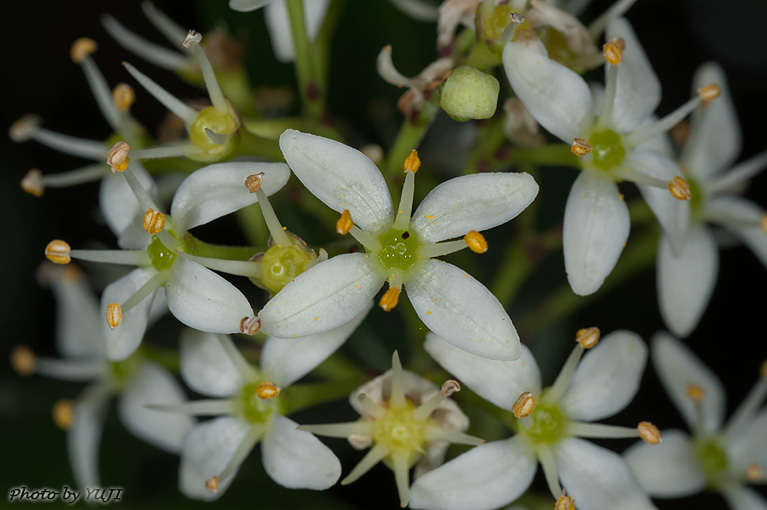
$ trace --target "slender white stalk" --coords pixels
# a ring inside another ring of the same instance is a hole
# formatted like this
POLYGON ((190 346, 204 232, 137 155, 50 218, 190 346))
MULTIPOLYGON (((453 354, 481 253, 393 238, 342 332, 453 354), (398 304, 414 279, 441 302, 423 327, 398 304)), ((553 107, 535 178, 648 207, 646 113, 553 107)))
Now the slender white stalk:
POLYGON ((240 375, 245 381, 253 381, 258 379, 259 375, 255 369, 243 356, 229 336, 223 335, 216 335, 222 347, 240 375))
POLYGON ((431 415, 436 409, 447 397, 442 392, 438 392, 425 402, 424 402, 412 412, 412 417, 416 420, 422 421, 431 415))
POLYGON ((390 407, 402 408, 405 404, 405 387, 404 376, 400 359, 397 351, 395 351, 392 358, 391 386, 390 397, 390 407))
POLYGON ((419 257, 426 258, 431 258, 443 256, 459 251, 467 247, 466 243, 463 239, 457 240, 423 245, 419 247, 417 252, 419 257))
POLYGON ((88 250, 72 249, 69 254, 72 258, 80 260, 110 264, 139 266, 152 264, 146 250, 88 250))
POLYGON ((596 41, 602 34, 605 30, 610 19, 619 17, 623 14, 634 4, 636 0, 619 0, 595 20, 591 24, 588 28, 588 32, 592 39, 596 41))
POLYGON ((723 192, 734 186, 739 184, 753 177, 762 171, 767 167, 767 151, 756 155, 732 168, 730 171, 720 177, 711 184, 707 186, 708 191, 715 193, 723 192))
POLYGON ((162 146, 133 150, 131 152, 131 156, 140 159, 173 158, 174 157, 187 157, 194 154, 199 151, 199 148, 193 144, 187 143, 187 144, 162 146))
POLYGON ((217 111, 221 113, 229 113, 228 104, 221 90, 211 64, 205 53, 198 43, 191 43, 190 49, 197 60, 201 70, 205 84, 207 90, 212 104, 217 111))
POLYGON ((123 61, 123 65, 134 78, 152 95, 170 111, 181 119, 187 124, 191 124, 196 119, 198 112, 181 101, 167 91, 147 76, 139 71, 133 65, 123 61))
POLYGON ((449 430, 438 426, 427 424, 424 428, 424 437, 427 442, 440 441, 446 441, 451 443, 469 445, 480 445, 486 443, 483 439, 453 430, 449 430))
MULTIPOLYGON (((136 176, 129 167, 124 171, 120 173, 125 179, 131 190, 139 203, 142 210, 146 211, 151 208, 155 211, 160 211, 160 208, 155 203, 148 193, 143 187, 136 176)), ((168 246, 170 249, 172 246, 168 246)))
POLYGON ((166 228, 156 234, 160 240, 167 249, 171 251, 177 251, 178 242, 167 230, 169 218, 166 222, 166 228))
POLYGON ((193 255, 183 252, 178 252, 179 256, 185 259, 190 260, 210 269, 234 275, 257 278, 260 277, 261 269, 258 263, 250 261, 240 261, 203 257, 193 255))
POLYGON ((39 128, 34 133, 32 138, 42 144, 64 153, 80 157, 97 161, 104 160, 107 155, 108 149, 102 141, 89 140, 62 134, 43 128, 39 128))
POLYGON ((525 22, 525 17, 515 11, 509 15, 509 22, 508 24, 502 33, 498 38, 497 42, 502 45, 505 45, 512 41, 514 34, 516 29, 520 24, 525 22))
POLYGON ((574 374, 578 364, 584 352, 584 348, 577 344, 566 361, 555 381, 548 391, 546 392, 545 399, 550 402, 558 402, 566 391, 574 374))
POLYGON ((127 300, 121 305, 122 313, 126 313, 156 291, 160 286, 165 284, 171 271, 166 269, 158 272, 148 280, 127 300))
POLYGON ((187 415, 202 416, 212 416, 217 415, 232 414, 236 406, 234 399, 207 399, 202 400, 169 404, 156 405, 152 404, 144 406, 147 408, 160 411, 178 413, 187 415))
POLYGON ((218 476, 220 480, 224 480, 234 472, 250 453, 256 444, 260 439, 264 433, 265 427, 263 424, 258 426, 252 426, 235 450, 234 454, 225 467, 218 476))
POLYGON ((567 425, 567 429, 568 433, 578 437, 597 438, 632 438, 639 437, 637 428, 617 426, 596 423, 576 422, 571 421, 567 425))
POLYGON ((369 251, 373 253, 378 253, 381 248, 380 241, 366 232, 353 225, 349 232, 352 236, 357 241, 361 244, 369 251))
POLYGON ((621 179, 639 184, 651 186, 663 189, 668 189, 668 182, 651 176, 637 170, 637 169, 625 166, 620 166, 615 172, 615 176, 621 179))
POLYGON ((697 96, 688 101, 671 113, 654 123, 650 125, 635 131, 624 138, 627 149, 635 147, 670 130, 702 103, 702 99, 697 96))
POLYGON ((60 380, 85 381, 91 380, 103 374, 105 366, 104 362, 100 360, 67 360, 43 357, 36 357, 35 373, 60 380))
POLYGON ((610 125, 617 88, 617 78, 618 68, 620 64, 614 65, 606 63, 607 68, 606 79, 606 85, 601 110, 596 123, 598 128, 610 125))
POLYGON ((730 418, 724 429, 722 436, 725 442, 735 435, 743 432, 744 425, 753 420, 755 414, 759 411, 767 396, 767 380, 760 378, 744 400, 730 418))
POLYGON ((187 32, 184 28, 175 22, 164 13, 158 9, 149 1, 144 1, 141 6, 144 13, 150 22, 159 31, 175 46, 179 46, 186 36, 187 32))
POLYGON ((366 414, 371 416, 376 419, 380 419, 384 417, 388 410, 377 403, 368 398, 364 393, 361 393, 358 398, 359 402, 366 414))
POLYGON ((86 56, 83 60, 81 64, 84 73, 98 106, 104 117, 115 132, 119 131, 119 113, 114 105, 111 91, 104 77, 90 56, 86 56))
POLYGON ((341 481, 341 485, 347 485, 354 482, 368 471, 389 454, 390 450, 382 444, 376 444, 353 469, 348 476, 341 481))
POLYGON ((562 496, 562 489, 558 477, 558 473, 555 458, 550 448, 546 445, 538 445, 535 449, 536 455, 543 469, 545 478, 550 491, 555 500, 562 496))
POLYGON ((168 70, 177 72, 189 67, 189 60, 182 54, 168 49, 147 40, 129 30, 121 24, 114 18, 107 14, 102 17, 102 24, 110 35, 120 44, 125 48, 157 66, 168 70))
POLYGON ((61 187, 66 187, 98 180, 110 174, 108 167, 103 164, 93 164, 70 171, 54 174, 46 174, 41 177, 41 184, 45 187, 50 187, 54 188, 61 187))
POLYGON ((263 217, 272 238, 277 246, 286 247, 292 246, 294 243, 286 233, 276 214, 273 209, 265 192, 259 188, 256 193, 263 217))
POLYGON ((409 226, 412 209, 413 199, 415 174, 409 171, 406 174, 402 193, 399 204, 397 215, 394 223, 393 228, 405 231, 409 226))
POLYGON ((364 420, 354 422, 330 424, 306 425, 302 425, 297 428, 314 434, 327 437, 346 438, 353 435, 372 437, 373 433, 373 422, 364 420))

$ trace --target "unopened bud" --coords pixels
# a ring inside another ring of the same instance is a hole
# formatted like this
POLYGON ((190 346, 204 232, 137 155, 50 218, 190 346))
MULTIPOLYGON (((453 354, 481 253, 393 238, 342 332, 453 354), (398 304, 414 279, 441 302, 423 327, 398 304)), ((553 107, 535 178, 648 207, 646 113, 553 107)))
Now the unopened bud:
POLYGON ((700 402, 705 396, 706 392, 704 388, 698 385, 694 384, 690 384, 686 386, 685 391, 688 398, 695 402, 700 402))
POLYGON ((390 287, 384 294, 381 298, 379 302, 379 306, 386 312, 393 310, 397 306, 400 293, 400 289, 397 287, 390 287))
POLYGON ((712 84, 714 83, 698 88, 696 91, 698 95, 704 102, 708 102, 719 97, 721 94, 721 88, 716 84, 712 84))
POLYGON ((38 169, 30 169, 21 181, 21 186, 24 191, 38 198, 43 196, 44 192, 44 186, 42 180, 42 172, 38 169))
POLYGON ((124 171, 128 166, 130 159, 128 156, 130 150, 130 146, 125 142, 119 141, 112 146, 107 155, 107 164, 111 167, 113 172, 118 171, 124 171))
POLYGON ((64 240, 53 240, 45 247, 45 255, 48 260, 57 264, 68 264, 71 260, 70 254, 71 248, 64 240))
POLYGON ((34 374, 36 367, 36 357, 31 348, 26 345, 18 345, 11 350, 10 361, 11 366, 16 373, 25 377, 34 374))
POLYGON ((403 172, 409 172, 415 174, 419 169, 421 165, 420 159, 416 150, 412 149, 410 153, 403 163, 403 172))
POLYGON ((202 36, 200 33, 194 30, 190 30, 185 38, 181 43, 184 48, 190 48, 192 44, 198 44, 201 42, 202 36))
POLYGON ((127 111, 135 101, 136 98, 134 90, 132 87, 125 83, 120 83, 112 90, 113 103, 116 109, 121 112, 127 111))
POLYGON ((571 152, 578 156, 583 156, 593 151, 593 147, 583 138, 574 138, 571 147, 571 152))
POLYGON ((576 334, 576 342, 580 344, 584 349, 588 349, 592 348, 597 345, 600 339, 601 335, 599 328, 595 327, 588 328, 583 328, 578 330, 576 334))
POLYGON ((348 233, 354 225, 349 210, 344 210, 341 216, 338 220, 336 226, 337 233, 344 235, 348 233))
POLYGON ((476 231, 471 231, 464 236, 464 240, 471 251, 475 253, 483 253, 487 252, 488 248, 488 244, 486 240, 483 235, 476 231))
POLYGON ((265 173, 261 172, 257 174, 249 175, 246 179, 244 184, 250 193, 256 193, 261 187, 263 179, 264 174, 265 173))
POLYGON ((255 335, 260 331, 261 327, 261 322, 259 318, 254 316, 249 316, 241 319, 239 329, 241 333, 249 335, 255 335))
POLYGON ((657 427, 650 422, 644 421, 639 423, 637 429, 639 437, 647 443, 651 445, 656 445, 661 443, 662 439, 661 433, 657 427))
POLYGON ((70 428, 74 420, 74 407, 72 401, 68 399, 60 399, 54 403, 52 410, 52 417, 55 425, 62 430, 66 430, 70 428))
POLYGON ((675 176, 672 180, 668 182, 668 189, 672 196, 678 200, 687 201, 692 198, 692 193, 689 184, 683 177, 679 176, 675 176))
POLYGON ((460 385, 457 380, 448 380, 441 386, 441 393, 445 395, 446 397, 450 397, 453 393, 458 392, 462 389, 460 385))
POLYGON ((516 418, 523 418, 529 416, 534 411, 536 404, 535 399, 531 392, 523 392, 518 398, 513 405, 511 409, 512 412, 516 418))
POLYGON ((278 396, 281 390, 280 387, 271 382, 264 381, 259 383, 256 388, 256 393, 258 397, 265 400, 272 399, 278 396))
POLYGON ((114 329, 119 326, 122 320, 123 313, 121 306, 117 303, 108 303, 106 311, 106 317, 107 323, 110 329, 114 329))
POLYGON ((495 114, 500 88, 498 80, 493 76, 468 65, 462 65, 452 70, 444 83, 440 99, 440 104, 445 111, 456 120, 461 121, 472 119, 489 119, 495 114))
POLYGON ((92 39, 84 37, 76 40, 72 45, 70 49, 70 56, 73 61, 78 64, 81 64, 86 57, 94 53, 97 49, 97 43, 92 39))

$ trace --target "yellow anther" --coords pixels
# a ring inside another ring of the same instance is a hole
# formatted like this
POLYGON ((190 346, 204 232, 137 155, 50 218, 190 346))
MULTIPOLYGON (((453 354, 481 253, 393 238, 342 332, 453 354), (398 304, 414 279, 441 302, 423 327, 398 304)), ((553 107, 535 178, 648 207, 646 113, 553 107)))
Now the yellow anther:
POLYGON ((258 384, 256 388, 256 393, 259 398, 266 400, 272 399, 278 396, 281 390, 280 387, 271 382, 263 381, 258 384))
POLYGON ((66 430, 70 428, 74 420, 74 407, 72 401, 68 399, 60 399, 53 404, 52 411, 52 417, 55 425, 62 430, 66 430))
POLYGON ((71 261, 70 252, 71 248, 64 240, 53 240, 45 247, 45 255, 48 260, 57 264, 67 264, 71 261))
POLYGON ((82 63, 85 58, 93 53, 97 50, 97 43, 92 39, 83 37, 76 40, 72 45, 70 49, 70 56, 73 61, 78 64, 82 63))
POLYGON ((160 232, 164 229, 166 221, 164 214, 158 211, 154 211, 151 207, 145 213, 143 221, 143 226, 146 232, 150 234, 156 234, 160 232))
POLYGON ((119 326, 122 320, 123 315, 121 306, 117 303, 108 303, 106 311, 106 319, 110 329, 114 329, 119 326))
POLYGON ((261 327, 261 322, 259 318, 254 316, 249 316, 241 319, 239 329, 241 333, 249 335, 255 335, 260 331, 261 327))
POLYGON ((132 87, 125 83, 120 83, 112 90, 113 103, 116 109, 121 112, 127 111, 135 101, 136 98, 134 90, 132 87))
POLYGON ((441 393, 447 397, 449 397, 454 393, 461 391, 461 387, 457 380, 448 380, 441 386, 441 393))
POLYGON ((651 445, 656 445, 661 443, 662 439, 661 433, 657 427, 650 422, 644 421, 639 423, 637 429, 639 437, 647 443, 651 445))
POLYGON ((257 174, 249 175, 246 179, 244 184, 250 193, 256 193, 261 187, 263 179, 264 174, 265 173, 261 172, 257 174))
POLYGON ((189 31, 185 38, 181 43, 184 48, 189 48, 193 44, 198 44, 201 42, 202 36, 200 33, 194 30, 189 30, 189 31))
POLYGON ((764 472, 761 467, 758 463, 755 462, 746 467, 745 474, 745 479, 751 482, 756 482, 761 481, 764 477, 764 472))
POLYGON ((592 327, 588 328, 583 328, 578 330, 576 334, 576 342, 580 344, 584 349, 588 349, 592 348, 597 345, 600 339, 601 335, 600 330, 596 327, 592 327))
POLYGON ((694 384, 690 384, 686 386, 685 390, 687 397, 696 402, 700 402, 705 396, 706 392, 704 388, 698 385, 694 384))
POLYGON ((415 174, 419 169, 421 165, 420 159, 416 150, 412 149, 410 153, 405 160, 403 166, 403 172, 409 172, 415 174))
POLYGON ((384 294, 381 298, 379 302, 379 306, 386 312, 390 311, 396 307, 398 303, 400 293, 400 289, 397 287, 390 287, 384 294))
POLYGON ((343 235, 348 233, 354 225, 349 210, 344 210, 341 216, 338 220, 336 225, 336 229, 338 233, 343 235))
POLYGON ((9 137, 16 142, 23 142, 32 138, 39 127, 41 122, 41 118, 33 114, 27 114, 12 124, 9 130, 9 137))
POLYGON ((583 138, 574 138, 571 147, 571 152, 578 156, 583 156, 593 151, 593 147, 583 138))
POLYGON ((523 392, 518 398, 513 405, 511 409, 512 412, 516 418, 523 418, 529 416, 534 410, 537 402, 531 392, 523 392))
POLYGON ((708 102, 713 100, 721 95, 721 88, 716 84, 713 83, 699 88, 696 91, 698 95, 704 102, 708 102))
POLYGON ((20 375, 25 376, 30 376, 35 372, 36 366, 36 357, 31 348, 25 345, 18 345, 11 350, 10 360, 10 364, 14 371, 20 375))
POLYGON ((24 191, 38 198, 43 196, 44 192, 44 186, 42 182, 42 172, 38 169, 30 169, 21 181, 21 186, 24 191))
POLYGON ((486 240, 483 235, 476 231, 471 231, 464 236, 464 240, 471 251, 478 253, 483 253, 487 252, 488 248, 488 244, 486 240))
POLYGON ((766 235, 767 233, 767 213, 763 213, 760 217, 759 222, 761 228, 766 235))
POLYGON ((678 200, 687 201, 692 198, 692 193, 689 184, 683 177, 679 176, 675 176, 672 180, 668 182, 668 189, 672 196, 678 200))
POLYGON ((575 510, 574 499, 571 497, 563 494, 557 501, 555 505, 555 510, 575 510))
POLYGON ((617 65, 623 62, 622 52, 625 48, 625 42, 620 38, 615 37, 603 45, 603 54, 607 62, 612 65, 617 65))
POLYGON ((118 171, 124 171, 128 166, 130 159, 128 156, 130 150, 130 146, 126 143, 122 141, 119 141, 112 146, 107 155, 107 164, 111 167, 113 172, 118 171))
POLYGON ((219 482, 219 478, 218 476, 214 476, 207 480, 206 479, 205 485, 206 489, 207 489, 215 493, 218 493, 219 482))

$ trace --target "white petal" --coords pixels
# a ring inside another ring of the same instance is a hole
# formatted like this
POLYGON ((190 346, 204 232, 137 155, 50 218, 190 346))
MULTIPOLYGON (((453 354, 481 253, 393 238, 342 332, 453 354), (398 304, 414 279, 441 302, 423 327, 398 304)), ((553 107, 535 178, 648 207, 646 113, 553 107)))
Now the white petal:
MULTIPOLYGON (((291 62, 295 60, 295 52, 291 26, 285 0, 275 0, 268 4, 265 10, 265 18, 276 58, 282 62, 291 62)), ((308 39, 312 41, 316 38, 325 16, 330 0, 304 0, 303 5, 308 39)))
POLYGON ((436 259, 427 260, 417 274, 405 282, 405 289, 414 308, 419 317, 429 329, 457 347, 477 356, 491 359, 512 360, 521 356, 519 337, 507 313, 499 301, 485 286, 457 267, 436 259))
POLYGON ((100 384, 88 386, 74 403, 74 416, 72 425, 67 432, 67 440, 68 452, 76 483, 80 488, 100 486, 100 480, 98 466, 98 450, 108 403, 112 393, 109 387, 100 384))
POLYGON ((311 268, 294 279, 263 307, 259 314, 264 332, 269 335, 284 338, 299 337, 326 332, 350 321, 368 305, 383 284, 384 279, 375 272, 366 255, 357 253, 336 256, 311 268))
MULTIPOLYGON (((684 245, 686 233, 689 225, 690 201, 680 201, 673 197, 667 188, 661 188, 637 183, 637 186, 646 202, 653 212, 661 226, 673 242, 674 253, 678 254, 684 245)), ((653 151, 637 149, 630 152, 625 161, 625 165, 643 174, 668 182, 676 176, 681 176, 682 172, 680 168, 671 158, 653 151)))
POLYGON ((229 7, 234 10, 242 12, 247 12, 262 8, 264 6, 273 1, 274 0, 229 0, 229 7))
POLYGON ((413 216, 411 226, 421 240, 433 243, 452 238, 463 236, 472 230, 483 231, 505 223, 518 215, 531 203, 538 193, 538 186, 532 176, 526 173, 480 173, 451 179, 435 187, 423 200, 413 216))
POLYGON ((607 509, 622 510, 654 510, 655 507, 639 484, 625 461, 615 453, 592 443, 578 438, 566 438, 557 443, 553 450, 562 486, 575 500, 578 507, 587 510, 607 509))
POLYGON ((184 329, 181 334, 180 341, 180 367, 181 375, 185 383, 195 391, 201 394, 214 397, 223 397, 232 396, 241 389, 245 382, 231 359, 224 350, 219 339, 220 334, 209 333, 191 329, 184 329))
POLYGON ((263 172, 262 190, 269 196, 280 190, 287 182, 290 176, 290 171, 285 163, 241 162, 226 162, 207 166, 196 171, 184 180, 175 194, 171 208, 171 215, 176 229, 183 232, 196 226, 204 224, 257 202, 257 195, 250 192, 244 183, 248 176, 263 172))
POLYGON ((324 490, 335 484, 341 473, 341 465, 333 452, 311 433, 297 429, 298 424, 284 416, 276 415, 269 424, 262 443, 262 459, 265 470, 273 480, 284 487, 320 490, 324 490))
POLYGON ((238 453, 238 449, 251 431, 251 426, 243 420, 229 416, 223 416, 194 426, 185 437, 182 445, 179 474, 179 487, 181 492, 189 498, 209 501, 217 499, 224 493, 233 480, 239 468, 235 468, 231 475, 219 480, 218 493, 208 490, 205 485, 206 481, 222 472, 232 458, 238 453))
POLYGON ((754 463, 764 466, 767 465, 767 447, 765 447, 765 439, 767 436, 767 409, 763 408, 761 412, 755 416, 745 427, 737 429, 735 433, 728 436, 725 446, 727 451, 728 459, 732 465, 729 467, 736 472, 744 473, 748 466, 754 463))
POLYGON ((123 303, 129 298, 145 283, 158 272, 153 269, 144 269, 138 268, 107 286, 102 293, 100 309, 101 318, 99 320, 105 344, 107 358, 113 361, 121 361, 130 356, 140 344, 147 326, 150 311, 154 297, 154 293, 143 300, 133 308, 123 313, 122 321, 115 329, 111 329, 106 321, 106 310, 109 303, 123 303))
POLYGON ((215 333, 234 333, 240 331, 240 323, 243 318, 253 315, 253 311, 247 299, 235 286, 219 275, 199 264, 179 257, 174 263, 166 287, 166 297, 170 311, 179 321, 192 328, 215 333))
POLYGON ((721 95, 709 104, 696 110, 692 115, 690 138, 684 148, 681 161, 694 177, 704 180, 708 180, 732 165, 740 152, 742 142, 740 127, 725 75, 721 67, 713 62, 707 62, 698 69, 693 79, 693 89, 713 83, 718 84, 721 89, 721 95))
POLYGON ((593 122, 592 97, 589 87, 579 75, 562 65, 533 50, 516 43, 510 43, 505 48, 503 54, 503 64, 508 78, 514 91, 535 119, 550 132, 568 144, 572 142, 574 138, 587 136, 593 122))
POLYGON ((424 348, 443 368, 456 377, 478 395, 501 408, 509 410, 517 399, 523 392, 528 391, 536 395, 540 394, 541 379, 539 369, 531 352, 525 345, 521 345, 521 358, 515 361, 490 360, 470 354, 450 344, 432 332, 426 334, 424 348))
POLYGON ((761 208, 749 200, 733 196, 716 197, 705 204, 705 213, 707 218, 722 225, 735 234, 750 248, 763 264, 767 268, 767 235, 759 225, 760 218, 764 212, 761 208))
POLYGON ((598 345, 585 354, 576 371, 566 392, 561 401, 562 409, 573 419, 583 421, 596 421, 613 415, 625 408, 633 398, 638 390, 647 360, 647 348, 641 337, 630 331, 620 330, 612 333, 601 339, 598 345))
POLYGON ((736 485, 724 490, 723 495, 728 505, 731 510, 767 510, 767 500, 753 489, 746 487, 736 485))
POLYGON ((615 183, 610 179, 595 172, 582 171, 573 184, 566 203, 563 230, 564 259, 569 283, 576 294, 587 295, 596 292, 614 268, 628 238, 630 223, 627 207, 621 196, 615 183))
POLYGON ((713 433, 721 428, 725 410, 725 394, 720 380, 683 344, 666 333, 658 333, 653 337, 651 345, 651 353, 653 364, 663 385, 672 401, 679 410, 693 431, 698 431, 699 420, 695 404, 687 395, 686 390, 689 385, 693 384, 702 387, 705 392, 705 396, 701 402, 703 429, 699 432, 708 433, 713 433))
POLYGON ((614 37, 621 37, 625 42, 625 50, 623 50, 623 61, 618 67, 616 92, 612 114, 612 125, 618 132, 630 132, 654 112, 661 99, 661 88, 660 83, 630 24, 623 18, 613 18, 608 24, 606 35, 608 40, 614 37))
POLYGON ((69 358, 89 358, 102 360, 104 351, 104 339, 101 334, 99 304, 86 278, 81 275, 71 276, 65 267, 59 272, 55 267, 51 279, 51 286, 55 296, 57 308, 56 319, 56 344, 58 349, 63 356, 69 358))
MULTIPOLYGON (((100 209, 107 224, 115 235, 119 237, 132 222, 138 213, 144 213, 140 209, 139 203, 124 177, 115 173, 106 175, 101 181, 99 191, 99 201, 100 209)), ((134 162, 131 166, 131 170, 137 178, 139 182, 150 195, 154 196, 156 189, 155 183, 151 176, 141 165, 134 162)))
POLYGON ((525 492, 532 482, 537 466, 535 457, 527 441, 521 436, 515 436, 507 440, 493 442, 478 446, 417 479, 410 489, 410 507, 416 509, 462 510, 469 508, 476 510, 493 509, 514 501, 525 492))
POLYGON ((372 161, 360 152, 339 142, 294 130, 286 130, 280 137, 280 147, 288 164, 300 181, 318 198, 332 209, 339 213, 349 209, 354 224, 369 232, 375 232, 388 227, 393 219, 393 207, 387 185, 381 173, 372 161))
POLYGON ((336 328, 326 332, 298 338, 286 338, 268 337, 261 353, 260 364, 265 377, 280 386, 284 387, 288 386, 308 373, 324 361, 331 355, 351 336, 367 315, 373 305, 371 300, 362 311, 348 322, 336 328))
POLYGON ((632 470, 640 484, 650 495, 665 498, 682 497, 691 495, 701 491, 706 485, 706 478, 701 469, 697 455, 689 435, 679 430, 663 430, 662 435, 662 442, 657 445, 652 445, 639 441, 624 452, 624 459, 632 470))
POLYGON ((675 335, 681 338, 688 336, 696 327, 706 308, 714 289, 717 277, 719 261, 719 253, 714 239, 706 226, 701 224, 694 224, 690 228, 685 245, 681 253, 675 257, 670 243, 666 236, 662 236, 658 249, 657 285, 660 310, 666 324, 675 335))
POLYGON ((122 422, 136 436, 172 453, 179 453, 184 435, 190 430, 194 423, 191 417, 177 413, 160 411, 147 408, 147 404, 175 404, 185 401, 186 397, 179 384, 166 369, 152 362, 144 362, 139 367, 124 389, 118 403, 118 409, 122 422))

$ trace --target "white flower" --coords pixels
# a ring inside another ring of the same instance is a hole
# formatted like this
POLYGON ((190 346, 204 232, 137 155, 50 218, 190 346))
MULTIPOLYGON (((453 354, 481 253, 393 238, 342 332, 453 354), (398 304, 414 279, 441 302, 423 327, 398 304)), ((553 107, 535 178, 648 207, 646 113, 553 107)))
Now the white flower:
POLYGON ((644 437, 659 442, 655 427, 645 421, 636 428, 587 423, 611 416, 625 407, 637 392, 646 360, 646 346, 636 334, 626 331, 617 331, 607 336, 578 364, 585 347, 591 347, 599 337, 597 328, 579 331, 579 342, 552 386, 542 391, 539 369, 530 351, 523 345, 521 358, 516 361, 500 361, 483 359, 457 349, 433 334, 428 335, 424 347, 434 359, 479 395, 502 409, 512 409, 516 418, 511 418, 516 435, 509 439, 491 442, 475 448, 416 480, 411 489, 411 508, 446 509, 472 508, 476 510, 497 508, 515 500, 530 487, 539 461, 554 499, 564 498, 562 489, 575 500, 577 509, 649 509, 654 508, 620 456, 578 437, 644 437))
POLYGON ((288 488, 326 489, 335 483, 341 473, 341 466, 332 452, 310 433, 295 429, 299 425, 285 416, 287 403, 280 393, 288 386, 305 375, 327 358, 349 337, 370 310, 369 306, 350 322, 332 331, 301 339, 268 338, 261 354, 260 369, 248 363, 228 336, 186 330, 181 337, 181 373, 186 383, 197 392, 215 398, 173 406, 163 406, 164 410, 203 415, 214 415, 218 417, 195 426, 185 438, 181 453, 180 490, 190 498, 208 500, 217 499, 232 482, 240 465, 257 443, 262 440, 262 458, 265 470, 274 481, 288 488))
POLYGON ((335 328, 357 315, 388 281, 390 287, 378 303, 386 311, 395 308, 404 285, 417 314, 426 326, 461 348, 480 356, 498 359, 513 359, 519 356, 519 338, 513 325, 502 305, 482 284, 453 265, 432 258, 471 246, 473 250, 481 252, 487 249, 486 240, 477 232, 505 223, 525 209, 537 195, 538 186, 529 174, 475 174, 452 179, 438 186, 429 193, 411 219, 414 173, 421 164, 414 150, 405 162, 406 175, 402 199, 395 215, 387 186, 376 165, 360 152, 338 142, 288 129, 281 135, 280 144, 286 160, 296 175, 312 193, 342 216, 337 226, 340 232, 350 232, 368 251, 340 255, 314 266, 284 287, 259 313, 264 332, 281 337, 299 337, 335 328), (456 236, 464 239, 440 243, 456 236))
POLYGON ((456 381, 447 381, 439 390, 434 384, 411 372, 403 371, 399 357, 395 350, 392 360, 392 369, 354 391, 349 397, 350 403, 363 418, 355 422, 319 425, 304 425, 299 428, 321 435, 347 438, 356 449, 373 447, 341 483, 345 485, 354 482, 379 462, 383 461, 394 471, 401 507, 407 507, 409 498, 409 470, 416 463, 416 478, 442 463, 449 442, 470 445, 483 444, 484 440, 462 433, 469 427, 468 419, 448 396, 461 389, 456 381))
POLYGON ((61 268, 55 267, 42 267, 41 274, 51 285, 57 302, 56 344, 65 359, 35 358, 31 352, 17 347, 13 355, 17 361, 25 361, 32 372, 62 380, 85 381, 90 383, 71 405, 68 401, 60 401, 54 408, 54 416, 59 426, 66 428, 69 455, 76 482, 81 487, 101 486, 98 465, 100 437, 110 400, 118 396, 118 412, 125 427, 136 436, 174 454, 180 451, 183 437, 195 422, 189 416, 169 415, 145 408, 147 404, 178 404, 186 399, 182 388, 169 372, 161 366, 144 358, 140 352, 118 363, 110 362, 105 356, 105 340, 101 334, 100 317, 97 300, 78 269, 73 267, 61 268))
POLYGON ((746 243, 767 267, 767 216, 761 208, 747 200, 736 196, 748 180, 767 166, 767 152, 763 152, 733 167, 741 146, 741 135, 724 73, 715 63, 703 64, 694 77, 694 89, 712 82, 718 83, 723 91, 721 97, 707 107, 695 112, 692 119, 690 136, 685 145, 680 160, 693 193, 691 204, 691 221, 683 249, 675 254, 672 249, 672 242, 664 235, 659 243, 657 281, 659 304, 665 322, 676 336, 685 337, 696 327, 713 293, 718 271, 718 251, 714 235, 705 225, 710 222, 725 228, 746 243))
POLYGON ((759 381, 726 423, 724 417, 726 408, 725 393, 720 380, 684 345, 666 333, 659 333, 653 338, 651 352, 653 364, 663 385, 690 428, 691 435, 679 430, 663 431, 663 444, 652 448, 637 444, 627 450, 623 456, 635 473, 641 485, 653 496, 671 498, 692 495, 706 488, 721 493, 732 510, 748 510, 767 509, 767 500, 744 485, 748 482, 765 483, 767 466, 767 412, 763 404, 767 395, 767 363, 761 364, 759 381))
MULTIPOLYGON (((117 361, 125 359, 133 353, 140 343, 146 328, 153 301, 163 288, 168 307, 175 317, 188 326, 207 331, 225 333, 241 332, 251 334, 257 331, 257 320, 247 299, 238 289, 222 277, 190 258, 185 252, 193 251, 195 240, 186 235, 188 230, 257 202, 257 194, 251 193, 244 183, 250 175, 263 172, 263 189, 266 194, 273 194, 287 182, 290 170, 282 163, 231 162, 210 165, 195 172, 182 182, 174 196, 169 217, 162 214, 128 168, 122 173, 145 212, 143 230, 138 226, 137 250, 71 250, 64 241, 52 241, 46 250, 47 257, 57 263, 66 263, 72 258, 106 263, 139 266, 135 270, 107 286, 102 294, 101 309, 108 319, 102 325, 108 359, 117 361)), ((255 276, 257 263, 220 260, 221 267, 234 273, 231 267, 237 267, 244 276, 255 276)))
POLYGON ((665 118, 655 122, 652 114, 660 100, 660 84, 629 24, 624 19, 612 19, 607 30, 608 43, 603 47, 607 63, 605 97, 594 97, 587 83, 573 71, 541 54, 542 46, 533 48, 514 43, 506 45, 503 56, 505 70, 515 92, 538 122, 558 138, 572 145, 573 152, 582 157, 584 167, 573 185, 566 204, 563 231, 565 266, 570 284, 575 294, 586 295, 598 290, 615 265, 627 240, 630 226, 628 210, 615 182, 625 180, 634 181, 678 252, 683 243, 689 214, 688 189, 677 164, 666 154, 664 133, 716 91, 715 86, 707 89, 665 118))

